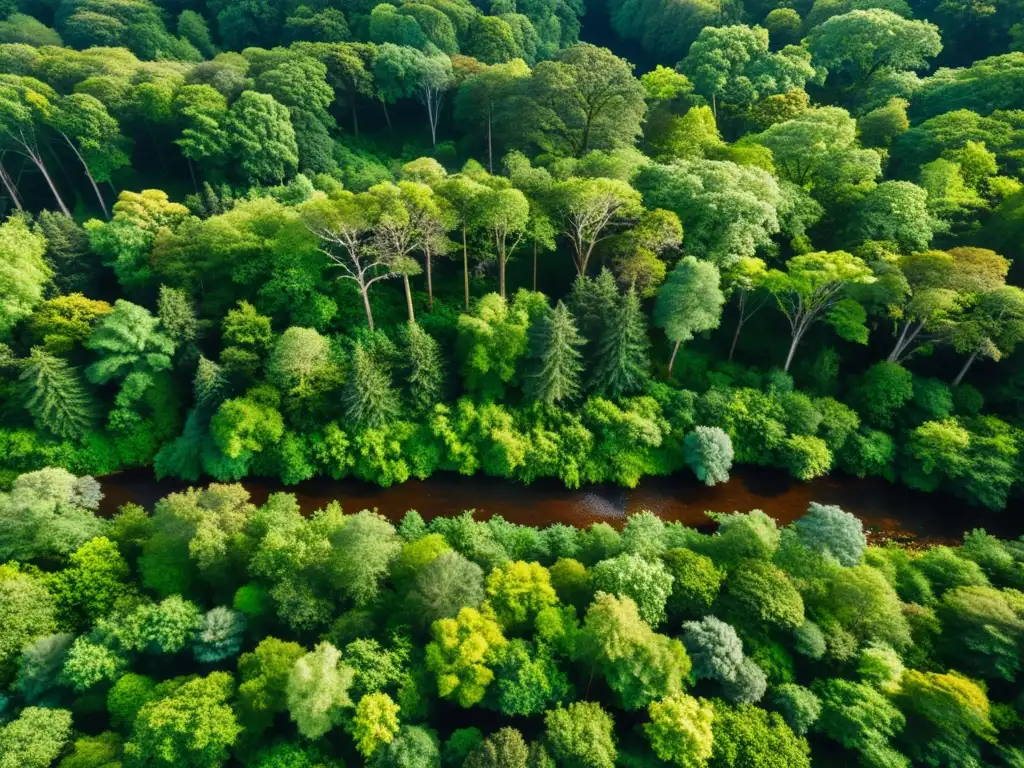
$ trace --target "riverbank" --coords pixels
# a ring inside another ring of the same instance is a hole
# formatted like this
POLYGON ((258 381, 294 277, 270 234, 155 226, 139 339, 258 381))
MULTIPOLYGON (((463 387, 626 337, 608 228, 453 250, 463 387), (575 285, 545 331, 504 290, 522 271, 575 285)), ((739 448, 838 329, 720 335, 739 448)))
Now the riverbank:
MULTIPOLYGON (((290 486, 265 478, 250 478, 243 481, 254 502, 261 505, 272 492, 293 493, 304 512, 310 513, 336 499, 348 513, 372 508, 394 522, 414 508, 426 519, 474 510, 482 520, 495 514, 517 524, 540 526, 561 523, 582 527, 601 520, 619 528, 628 513, 647 509, 667 521, 677 521, 707 531, 715 526, 705 513, 762 510, 785 526, 805 513, 811 501, 837 505, 860 518, 872 541, 891 540, 922 543, 957 543, 965 532, 981 526, 998 536, 1017 537, 1012 516, 974 507, 949 495, 918 492, 874 478, 859 479, 837 474, 800 483, 779 470, 745 466, 734 472, 731 481, 709 488, 687 473, 644 479, 634 490, 611 485, 592 485, 571 491, 555 481, 537 481, 529 486, 479 475, 469 477, 441 472, 424 481, 412 480, 385 488, 352 479, 336 481, 321 477, 290 486)), ((158 480, 148 471, 131 471, 100 478, 105 496, 100 508, 103 514, 113 514, 121 504, 132 502, 150 509, 157 500, 191 484, 175 480, 158 480)))

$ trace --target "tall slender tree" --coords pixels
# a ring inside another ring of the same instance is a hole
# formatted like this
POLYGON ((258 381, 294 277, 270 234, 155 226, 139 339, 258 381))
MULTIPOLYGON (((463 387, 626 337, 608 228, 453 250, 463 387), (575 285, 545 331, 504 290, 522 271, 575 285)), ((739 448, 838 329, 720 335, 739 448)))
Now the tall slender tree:
POLYGON ((524 388, 528 398, 548 406, 555 406, 571 400, 579 394, 582 356, 580 350, 584 342, 568 309, 560 300, 555 309, 550 310, 535 322, 529 333, 528 363, 526 380, 524 388))
POLYGON ((342 396, 348 420, 357 428, 379 428, 398 415, 399 403, 388 372, 361 343, 357 342, 354 349, 347 384, 342 396))
POLYGON ((718 268, 712 263, 698 260, 692 256, 687 256, 678 263, 658 292, 654 310, 654 324, 664 329, 667 337, 674 344, 667 371, 670 378, 676 357, 681 344, 693 338, 694 334, 717 327, 720 321, 724 297, 720 288, 720 276, 718 268))
POLYGON ((646 320, 636 293, 630 290, 618 303, 614 317, 605 326, 603 335, 599 338, 590 389, 596 393, 617 398, 637 391, 641 388, 649 367, 649 341, 647 333, 646 320))

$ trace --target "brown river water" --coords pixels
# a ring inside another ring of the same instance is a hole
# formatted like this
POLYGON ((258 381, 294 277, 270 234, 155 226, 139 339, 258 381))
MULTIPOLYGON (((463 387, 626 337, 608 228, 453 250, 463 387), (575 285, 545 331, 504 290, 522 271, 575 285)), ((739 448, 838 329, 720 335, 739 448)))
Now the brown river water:
MULTIPOLYGON (((956 542, 964 532, 980 526, 1003 537, 1020 536, 1021 528, 1012 507, 999 513, 973 507, 951 496, 918 492, 880 480, 830 476, 803 483, 777 470, 748 467, 736 469, 730 482, 709 489, 689 474, 644 479, 635 490, 603 485, 570 490, 555 482, 537 482, 529 486, 481 476, 465 477, 453 474, 438 474, 424 481, 414 480, 387 489, 352 479, 336 481, 319 477, 290 487, 258 477, 243 481, 254 502, 261 505, 272 492, 293 492, 304 512, 311 512, 336 499, 347 513, 373 508, 396 523, 411 508, 427 519, 474 509, 480 519, 499 514, 510 522, 539 526, 558 522, 581 526, 602 520, 619 528, 628 513, 649 510, 667 521, 677 521, 706 530, 715 527, 705 511, 728 512, 760 509, 784 525, 803 515, 812 501, 839 506, 861 519, 871 538, 923 543, 956 542)), ((105 496, 100 512, 112 515, 122 503, 133 502, 150 509, 159 498, 189 486, 181 481, 157 480, 148 472, 127 472, 100 478, 105 496)))

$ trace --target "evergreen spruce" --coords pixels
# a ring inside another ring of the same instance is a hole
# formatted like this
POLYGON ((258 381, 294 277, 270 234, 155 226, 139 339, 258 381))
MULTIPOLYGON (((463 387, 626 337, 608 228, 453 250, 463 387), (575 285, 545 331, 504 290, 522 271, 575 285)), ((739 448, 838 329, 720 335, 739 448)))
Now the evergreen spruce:
POLYGON ((399 410, 399 404, 388 373, 361 344, 357 343, 354 349, 351 367, 347 384, 343 394, 346 416, 350 423, 359 428, 378 428, 397 417, 399 410))
POLYGON ((440 347, 436 340, 417 323, 409 323, 405 329, 406 355, 405 359, 406 373, 405 380, 408 403, 413 410, 420 413, 426 412, 441 399, 444 387, 443 359, 440 347))
POLYGON ((584 345, 585 341, 578 331, 573 317, 564 303, 560 301, 555 309, 550 310, 534 324, 530 331, 529 346, 529 363, 527 377, 524 388, 528 399, 550 406, 559 405, 576 397, 580 389, 580 373, 582 369, 580 348, 584 345))
POLYGON ((83 437, 92 427, 95 415, 92 400, 74 368, 61 358, 53 356, 38 348, 33 348, 28 358, 23 362, 19 382, 24 405, 34 418, 39 426, 62 438, 77 439, 83 437))
POLYGON ((649 343, 645 318, 639 300, 634 291, 630 290, 620 301, 610 323, 606 323, 598 342, 591 383, 591 390, 601 395, 616 398, 638 391, 642 386, 649 367, 649 343))
POLYGON ((603 268, 596 278, 584 276, 577 277, 568 298, 568 306, 577 323, 578 330, 586 340, 583 350, 583 356, 588 369, 594 365, 598 357, 598 347, 606 332, 610 319, 614 316, 619 303, 619 290, 611 271, 603 268))
POLYGON ((222 368, 219 364, 200 355, 193 380, 193 387, 195 402, 198 407, 212 409, 216 408, 225 397, 227 386, 227 378, 222 368))

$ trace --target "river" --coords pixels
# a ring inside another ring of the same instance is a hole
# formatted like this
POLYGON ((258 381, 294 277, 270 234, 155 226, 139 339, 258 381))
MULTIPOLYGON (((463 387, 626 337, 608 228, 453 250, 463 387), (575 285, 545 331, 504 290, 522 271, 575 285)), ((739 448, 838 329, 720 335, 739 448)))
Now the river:
MULTIPOLYGON (((877 479, 858 479, 836 475, 799 483, 778 470, 748 467, 737 469, 729 482, 708 489, 689 474, 644 479, 635 490, 603 485, 570 490, 553 481, 537 482, 528 486, 487 477, 438 474, 424 481, 414 480, 387 489, 350 479, 335 481, 321 477, 292 486, 256 477, 243 482, 254 502, 261 505, 272 492, 293 492, 304 512, 311 512, 336 499, 347 513, 372 508, 396 522, 411 508, 428 520, 439 515, 454 515, 472 508, 481 519, 497 514, 514 523, 542 526, 557 522, 581 526, 602 520, 619 528, 629 513, 648 509, 667 521, 677 521, 709 531, 714 525, 704 511, 728 512, 761 509, 784 526, 804 514, 812 501, 839 506, 860 518, 874 540, 887 539, 933 543, 958 541, 965 530, 981 527, 1003 537, 1020 535, 1019 527, 1008 512, 997 513, 973 507, 949 495, 918 492, 877 479)), ((181 481, 156 480, 151 473, 131 471, 101 478, 104 496, 100 512, 112 515, 122 503, 133 502, 150 509, 159 498, 189 486, 181 481)))

